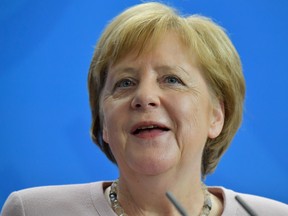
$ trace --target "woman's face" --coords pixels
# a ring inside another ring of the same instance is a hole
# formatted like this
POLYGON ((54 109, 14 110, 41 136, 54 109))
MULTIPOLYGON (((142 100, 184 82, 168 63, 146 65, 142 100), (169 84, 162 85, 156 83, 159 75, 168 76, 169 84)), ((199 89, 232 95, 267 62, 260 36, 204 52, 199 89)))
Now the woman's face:
POLYGON ((223 123, 223 108, 217 100, 212 101, 207 85, 195 63, 195 59, 188 51, 176 35, 171 32, 163 36, 153 51, 139 56, 134 53, 130 53, 109 68, 106 82, 102 93, 103 133, 103 138, 110 147, 121 171, 146 175, 158 175, 173 170, 178 172, 181 170, 200 173, 202 152, 207 138, 215 138, 221 131, 223 123))

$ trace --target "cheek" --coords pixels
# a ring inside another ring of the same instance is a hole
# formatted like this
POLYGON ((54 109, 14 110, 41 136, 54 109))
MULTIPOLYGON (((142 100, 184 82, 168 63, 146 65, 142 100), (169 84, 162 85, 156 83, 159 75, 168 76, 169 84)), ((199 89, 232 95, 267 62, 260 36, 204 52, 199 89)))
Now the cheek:
POLYGON ((109 103, 110 102, 104 102, 102 108, 102 115, 103 133, 103 138, 105 142, 109 144, 111 140, 110 136, 112 128, 110 122, 113 121, 113 112, 111 112, 112 110, 110 109, 112 108, 108 109, 109 105, 110 107, 109 103))
POLYGON ((199 106, 197 103, 197 99, 189 97, 182 97, 184 98, 179 98, 171 101, 175 101, 172 104, 171 110, 174 111, 175 120, 181 125, 189 128, 193 128, 197 126, 198 125, 199 111, 199 106), (176 106, 174 105, 177 104, 176 106))
POLYGON ((125 123, 128 118, 127 113, 127 104, 122 101, 116 100, 108 99, 103 102, 103 137, 105 136, 106 141, 109 145, 113 145, 116 141, 122 142, 121 141, 123 138, 124 133, 125 123))
POLYGON ((173 119, 175 125, 176 131, 176 137, 180 145, 184 146, 190 143, 194 146, 201 145, 205 145, 206 140, 208 135, 209 115, 209 105, 206 100, 201 100, 202 98, 197 97, 193 97, 189 96, 191 97, 186 97, 175 99, 174 104, 174 108, 172 105, 170 108, 172 114, 171 118, 173 119), (179 106, 175 106, 175 104, 179 104, 179 106))

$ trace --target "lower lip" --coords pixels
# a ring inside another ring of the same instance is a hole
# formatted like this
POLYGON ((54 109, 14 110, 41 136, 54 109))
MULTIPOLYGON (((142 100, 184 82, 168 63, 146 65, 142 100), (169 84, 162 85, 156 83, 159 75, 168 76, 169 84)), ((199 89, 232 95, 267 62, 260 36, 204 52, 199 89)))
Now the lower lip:
POLYGON ((167 132, 169 131, 167 131, 156 129, 152 129, 154 130, 150 130, 144 131, 138 134, 134 134, 134 136, 135 136, 142 139, 149 139, 162 135, 167 132))

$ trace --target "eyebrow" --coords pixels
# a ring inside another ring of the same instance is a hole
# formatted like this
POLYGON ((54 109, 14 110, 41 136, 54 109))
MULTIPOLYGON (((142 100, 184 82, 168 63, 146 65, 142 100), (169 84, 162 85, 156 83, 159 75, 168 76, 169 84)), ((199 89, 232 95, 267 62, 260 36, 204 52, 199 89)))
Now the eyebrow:
POLYGON ((160 66, 158 66, 156 67, 156 71, 178 71, 183 72, 187 75, 189 75, 189 72, 182 67, 178 65, 174 66, 164 65, 160 66))
POLYGON ((120 68, 116 68, 115 70, 112 70, 112 73, 117 74, 121 72, 122 73, 132 73, 133 72, 134 73, 140 70, 132 67, 118 67, 120 68))
MULTIPOLYGON (((187 75, 189 75, 189 72, 182 67, 178 65, 174 66, 166 65, 159 65, 161 66, 156 66, 155 69, 156 72, 165 72, 170 71, 168 72, 175 71, 183 72, 187 75)), ((141 69, 133 67, 129 67, 129 66, 127 67, 120 67, 113 70, 112 71, 113 74, 126 73, 137 73, 141 71, 141 69)))

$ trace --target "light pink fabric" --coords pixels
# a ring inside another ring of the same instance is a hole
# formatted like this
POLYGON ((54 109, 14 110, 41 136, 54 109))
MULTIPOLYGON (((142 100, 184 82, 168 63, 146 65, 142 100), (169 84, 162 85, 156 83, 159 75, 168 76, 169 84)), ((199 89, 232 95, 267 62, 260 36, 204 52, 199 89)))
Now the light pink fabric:
MULTIPOLYGON (((96 182, 94 183, 69 185, 40 187, 27 189, 12 193, 6 201, 2 209, 1 216, 83 216, 117 216, 110 207, 103 194, 103 188, 105 188, 111 184, 111 182, 96 182)), ((254 210, 260 216, 288 216, 288 205, 270 199, 246 194, 242 194, 220 187, 210 187, 209 192, 222 195, 224 199, 224 210, 222 216, 242 216, 249 215, 235 199, 235 195, 240 195, 254 210)))

